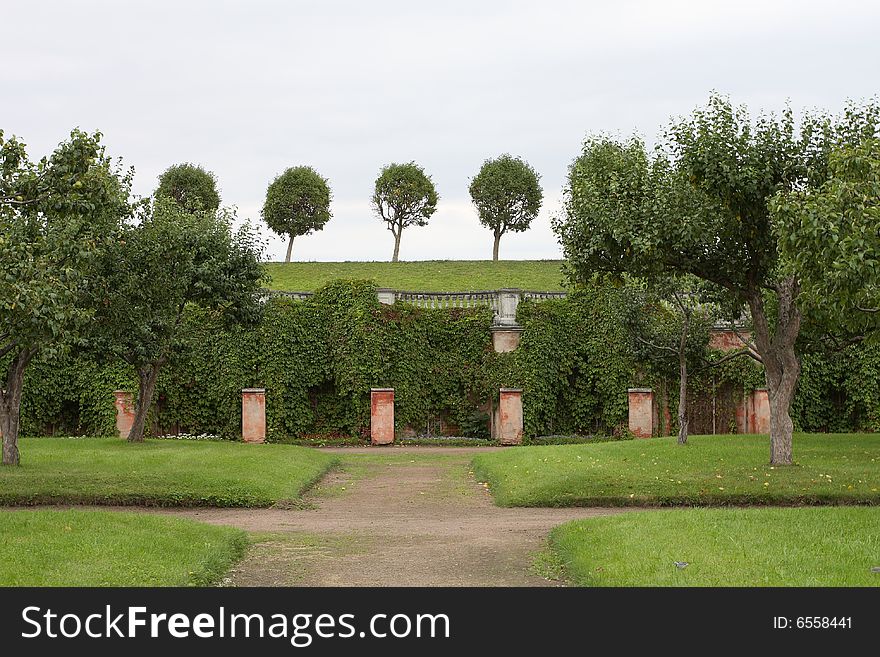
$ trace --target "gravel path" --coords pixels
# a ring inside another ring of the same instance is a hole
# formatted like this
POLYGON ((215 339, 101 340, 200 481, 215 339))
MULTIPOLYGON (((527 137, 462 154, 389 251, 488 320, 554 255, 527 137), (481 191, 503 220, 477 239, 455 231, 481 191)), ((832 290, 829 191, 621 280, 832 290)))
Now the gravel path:
POLYGON ((549 530, 568 520, 622 512, 618 509, 507 509, 495 507, 487 490, 469 473, 469 463, 477 448, 336 449, 343 459, 343 468, 331 473, 307 496, 305 509, 182 509, 162 511, 210 523, 232 525, 258 534, 258 540, 242 563, 231 574, 229 584, 248 586, 285 585, 326 586, 539 586, 556 585, 531 571, 532 556, 543 548, 549 530))

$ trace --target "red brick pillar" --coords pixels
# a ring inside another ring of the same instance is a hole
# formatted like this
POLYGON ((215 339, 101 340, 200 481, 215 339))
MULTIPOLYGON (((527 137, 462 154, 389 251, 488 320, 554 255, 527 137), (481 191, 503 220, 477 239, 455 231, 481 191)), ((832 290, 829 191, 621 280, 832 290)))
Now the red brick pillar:
POLYGON ((501 388, 499 398, 499 426, 498 437, 501 445, 522 445, 523 431, 522 389, 501 388))
POLYGON ((395 436, 394 417, 394 388, 371 388, 371 445, 385 445, 392 444, 395 436))
POLYGON ((628 391, 628 403, 629 407, 628 420, 628 427, 630 432, 637 438, 649 438, 653 436, 654 432, 654 414, 653 410, 654 394, 653 390, 649 388, 630 388, 628 391))
POLYGON ((135 414, 133 393, 128 391, 114 390, 116 417, 116 427, 120 438, 128 438, 134 421, 135 414))
POLYGON ((261 388, 242 389, 242 442, 256 444, 265 443, 266 435, 265 404, 265 389, 261 388))
POLYGON ((753 418, 751 430, 752 433, 761 434, 769 433, 770 429, 770 407, 768 390, 765 388, 758 388, 753 393, 753 418))

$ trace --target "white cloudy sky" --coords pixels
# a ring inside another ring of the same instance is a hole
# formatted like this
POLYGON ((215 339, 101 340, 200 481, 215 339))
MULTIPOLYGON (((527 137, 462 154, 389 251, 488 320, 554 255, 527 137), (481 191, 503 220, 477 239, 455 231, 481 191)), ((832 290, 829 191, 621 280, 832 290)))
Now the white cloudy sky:
MULTIPOLYGON (((294 254, 297 260, 388 260, 393 239, 371 212, 368 199, 380 166, 415 159, 432 175, 442 199, 430 225, 403 233, 401 259, 491 257, 491 236, 477 224, 466 186, 485 158, 507 152, 527 158, 542 175, 546 205, 531 231, 502 240, 502 258, 558 258, 559 250, 548 219, 558 208, 566 170, 587 133, 601 131, 655 135, 670 115, 687 113, 716 89, 756 109, 779 110, 789 98, 795 108, 840 108, 846 98, 862 99, 880 92, 880 3, 870 1, 800 2, 735 0, 721 2, 609 1, 445 2, 389 1, 75 1, 3 0, 0 15, 0 128, 25 140, 34 156, 46 153, 75 126, 103 131, 109 152, 137 168, 136 192, 149 195, 161 170, 181 160, 199 163, 218 174, 223 200, 256 221, 268 181, 288 166, 310 164, 331 180, 334 217, 323 232, 298 241, 294 254)), ((269 259, 282 259, 285 245, 262 227, 269 241, 269 259)))

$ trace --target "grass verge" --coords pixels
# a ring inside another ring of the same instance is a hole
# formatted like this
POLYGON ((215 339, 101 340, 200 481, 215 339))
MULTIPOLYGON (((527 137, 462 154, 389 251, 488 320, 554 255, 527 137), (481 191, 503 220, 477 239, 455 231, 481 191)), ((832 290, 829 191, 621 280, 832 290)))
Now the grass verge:
POLYGON ((278 502, 294 501, 338 461, 333 455, 300 447, 284 445, 251 445, 221 441, 187 441, 149 440, 142 444, 132 444, 120 439, 106 438, 33 438, 21 440, 22 466, 0 468, 0 505, 71 504, 99 504, 168 506, 268 507, 278 502))
POLYGON ((388 262, 313 262, 267 263, 264 268, 271 278, 268 284, 269 289, 292 291, 313 291, 330 281, 337 279, 365 279, 375 281, 378 286, 400 290, 445 292, 494 290, 502 288, 517 288, 541 291, 563 291, 562 260, 504 261, 419 261, 394 263, 388 262))
POLYGON ((488 483, 497 504, 504 506, 587 506, 762 505, 880 504, 880 434, 797 434, 793 444, 796 466, 769 467, 769 448, 767 435, 693 436, 687 446, 678 446, 673 438, 612 442, 596 444, 514 448, 475 456, 473 464, 476 477, 488 483))
POLYGON ((551 551, 561 564, 567 579, 580 586, 880 586, 880 574, 871 570, 880 565, 880 509, 861 507, 826 507, 821 508, 727 509, 697 509, 636 512, 575 521, 557 527, 550 535, 551 551))
POLYGON ((142 514, 101 511, 67 510, 9 510, 0 512, 3 530, 0 534, 0 586, 206 586, 218 583, 232 565, 242 557, 248 544, 247 533, 233 528, 212 526, 187 520, 142 514))

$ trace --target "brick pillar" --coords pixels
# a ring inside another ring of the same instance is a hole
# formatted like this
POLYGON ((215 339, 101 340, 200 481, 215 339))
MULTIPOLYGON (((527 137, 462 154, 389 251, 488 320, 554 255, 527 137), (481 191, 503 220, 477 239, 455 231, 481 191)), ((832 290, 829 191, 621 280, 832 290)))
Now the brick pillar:
POLYGON ((654 412, 653 408, 654 396, 653 390, 649 388, 628 388, 628 395, 629 412, 628 417, 628 427, 630 432, 638 438, 649 438, 653 436, 654 430, 654 412))
POLYGON ((394 388, 371 388, 371 445, 385 445, 392 444, 395 436, 394 417, 394 388))
POLYGON ((522 445, 523 428, 522 389, 501 388, 499 398, 499 422, 498 437, 501 445, 522 445))
POLYGON ((523 329, 518 327, 492 327, 491 330, 494 351, 497 353, 505 353, 513 351, 519 346, 521 339, 523 329))
POLYGON ((753 401, 753 408, 751 432, 759 434, 769 433, 770 429, 770 407, 768 390, 765 388, 758 388, 752 393, 753 401))
POLYGON ((135 412, 134 409, 134 397, 132 392, 120 390, 114 391, 116 415, 116 427, 120 438, 128 438, 134 421, 135 412))
POLYGON ((242 390, 242 442, 256 444, 265 443, 266 435, 265 404, 265 388, 248 388, 242 390))

